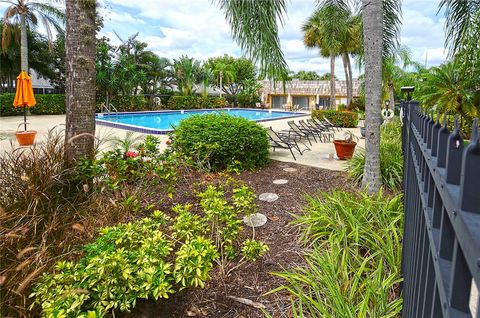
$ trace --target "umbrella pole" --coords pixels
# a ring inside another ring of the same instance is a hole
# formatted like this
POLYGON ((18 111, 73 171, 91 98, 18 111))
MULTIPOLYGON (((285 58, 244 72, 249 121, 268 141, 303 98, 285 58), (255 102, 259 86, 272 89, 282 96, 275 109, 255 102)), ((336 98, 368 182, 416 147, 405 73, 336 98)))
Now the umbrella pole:
POLYGON ((26 109, 25 104, 23 108, 24 108, 24 130, 26 131, 27 130, 26 119, 26 109))

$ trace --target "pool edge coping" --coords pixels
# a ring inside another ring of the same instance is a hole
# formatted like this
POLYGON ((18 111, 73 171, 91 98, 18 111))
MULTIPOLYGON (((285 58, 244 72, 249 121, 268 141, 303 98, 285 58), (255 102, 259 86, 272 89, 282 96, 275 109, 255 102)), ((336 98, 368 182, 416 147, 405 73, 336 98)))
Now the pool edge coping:
MULTIPOLYGON (((127 112, 106 113, 97 113, 95 116, 95 121, 97 124, 109 127, 114 128, 132 131, 140 133, 148 134, 165 135, 169 133, 174 131, 174 129, 159 129, 149 128, 142 126, 133 125, 129 124, 121 124, 113 122, 100 119, 97 116, 101 114, 104 116, 124 115, 135 114, 162 113, 175 112, 187 112, 200 111, 215 110, 215 108, 209 108, 207 109, 200 109, 178 110, 157 110, 149 111, 127 112)), ((295 114, 295 115, 283 117, 254 120, 256 123, 269 121, 282 120, 293 118, 301 117, 310 115, 308 113, 304 113, 288 111, 267 109, 243 108, 217 108, 220 109, 228 109, 243 110, 260 111, 267 112, 271 111, 285 113, 295 114)))

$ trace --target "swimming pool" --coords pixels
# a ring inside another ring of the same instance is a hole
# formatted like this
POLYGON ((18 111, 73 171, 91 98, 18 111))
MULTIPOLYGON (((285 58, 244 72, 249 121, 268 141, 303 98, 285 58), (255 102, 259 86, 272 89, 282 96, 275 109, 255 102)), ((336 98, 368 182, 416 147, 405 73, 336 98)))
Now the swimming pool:
POLYGON ((181 120, 196 114, 217 113, 224 113, 245 118, 249 120, 258 122, 302 116, 306 113, 278 111, 236 108, 232 109, 225 109, 186 110, 182 111, 160 111, 138 112, 113 113, 107 114, 96 114, 96 120, 97 124, 144 133, 153 134, 165 134, 170 131, 172 131, 174 126, 178 125, 181 120))

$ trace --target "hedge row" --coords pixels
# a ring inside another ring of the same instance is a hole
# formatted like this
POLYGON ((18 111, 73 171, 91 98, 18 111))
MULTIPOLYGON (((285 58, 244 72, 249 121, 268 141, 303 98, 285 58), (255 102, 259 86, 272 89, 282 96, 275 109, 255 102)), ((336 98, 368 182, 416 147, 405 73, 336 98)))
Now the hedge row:
POLYGON ((179 109, 196 109, 219 108, 225 108, 227 104, 227 100, 222 97, 214 97, 192 96, 172 96, 169 100, 165 108, 174 110, 179 109))
MULTIPOLYGON (((166 109, 194 109, 217 108, 223 108, 227 106, 227 102, 225 98, 221 97, 181 96, 171 96, 166 103, 166 99, 162 99, 162 105, 156 105, 143 96, 117 96, 110 101, 117 111, 121 112, 166 109)), ((30 109, 31 114, 44 115, 65 114, 65 94, 39 94, 35 96, 37 102, 36 106, 30 109)), ((13 103, 15 94, 11 93, 0 94, 0 116, 14 116, 23 114, 23 108, 13 108, 13 103)), ((96 112, 102 112, 101 104, 105 101, 99 100, 96 107, 96 112)))
MULTIPOLYGON (((48 94, 44 95, 40 94, 35 96, 36 102, 37 102, 36 106, 30 109, 32 114, 44 115, 65 114, 65 94, 48 94)), ((11 93, 5 93, 0 95, 0 116, 8 116, 23 115, 23 108, 14 108, 13 105, 15 94, 11 93)))
POLYGON ((358 123, 358 117, 357 113, 349 111, 322 110, 313 110, 312 113, 312 117, 322 120, 326 118, 336 126, 340 127, 344 127, 351 128, 357 127, 358 123))
MULTIPOLYGON (((36 103, 35 107, 30 108, 30 113, 38 115, 48 115, 65 114, 65 94, 39 94, 35 95, 36 103)), ((120 112, 131 111, 139 111, 159 109, 159 106, 152 106, 144 96, 117 96, 109 102, 120 112)), ((13 103, 15 94, 11 93, 0 94, 0 116, 8 116, 23 115, 23 108, 14 108, 13 103)), ((102 112, 101 104, 105 101, 97 101, 96 112, 102 112)))

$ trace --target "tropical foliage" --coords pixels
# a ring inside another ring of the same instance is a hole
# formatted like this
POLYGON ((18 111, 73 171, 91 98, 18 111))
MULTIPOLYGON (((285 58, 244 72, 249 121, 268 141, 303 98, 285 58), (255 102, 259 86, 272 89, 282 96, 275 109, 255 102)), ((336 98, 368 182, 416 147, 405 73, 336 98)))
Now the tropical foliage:
MULTIPOLYGON (((11 44, 13 38, 20 38, 21 69, 28 72, 28 44, 27 29, 33 30, 37 30, 40 21, 46 32, 49 43, 53 42, 51 26, 53 26, 58 33, 64 33, 63 24, 65 20, 65 16, 64 12, 55 6, 47 3, 25 0, 6 0, 1 2, 8 4, 3 17, 2 44, 1 42, 2 50, 4 53, 11 44), (18 37, 18 32, 21 35, 18 37)), ((64 2, 60 0, 56 2, 64 2)))
MULTIPOLYGON (((382 182, 383 186, 389 190, 395 192, 400 190, 401 188, 403 177, 403 157, 401 141, 401 125, 399 119, 385 124, 381 128, 380 151, 380 167, 382 182)), ((352 158, 348 160, 346 170, 349 176, 355 183, 360 184, 363 177, 365 162, 365 154, 364 150, 356 152, 352 158)))
POLYGON ((301 226, 303 242, 310 250, 305 258, 307 264, 305 267, 274 273, 287 282, 271 292, 286 291, 292 295, 292 316, 299 317, 398 317, 402 309, 402 300, 400 296, 402 231, 403 211, 401 196, 390 198, 383 196, 382 192, 372 196, 362 193, 351 193, 340 191, 331 194, 323 193, 317 197, 307 197, 308 204, 305 210, 305 215, 298 217, 295 223, 301 226))

